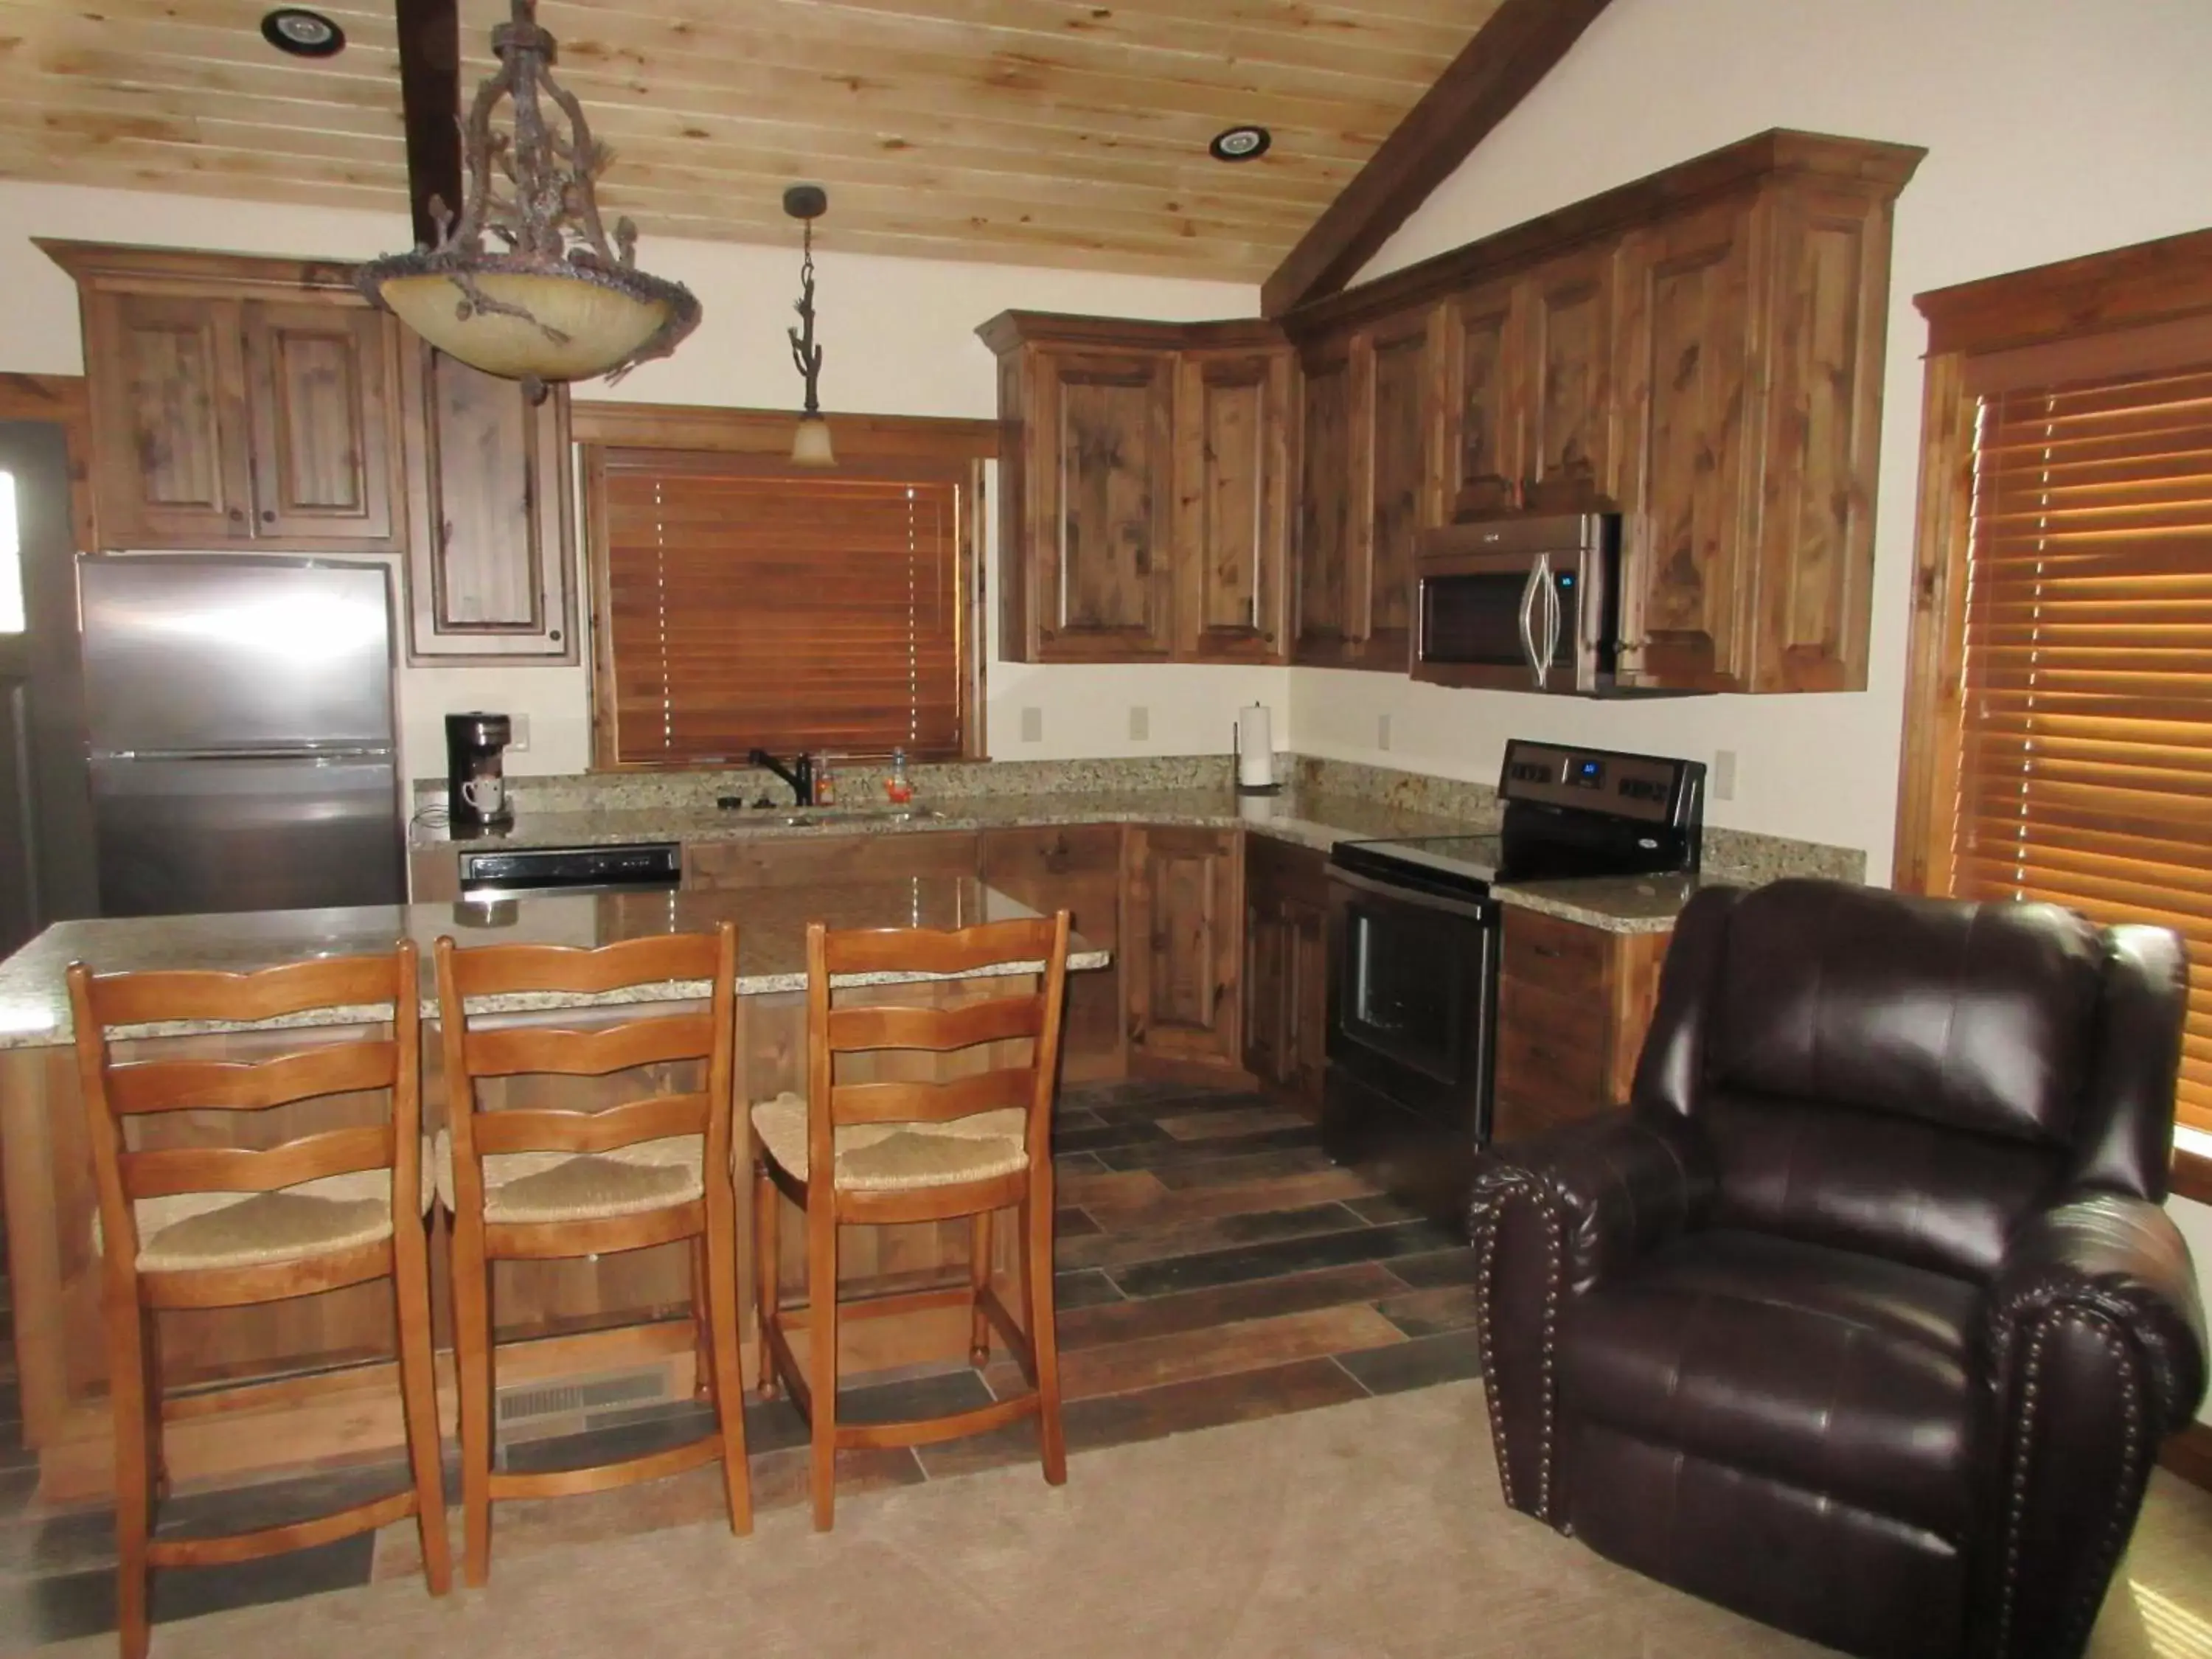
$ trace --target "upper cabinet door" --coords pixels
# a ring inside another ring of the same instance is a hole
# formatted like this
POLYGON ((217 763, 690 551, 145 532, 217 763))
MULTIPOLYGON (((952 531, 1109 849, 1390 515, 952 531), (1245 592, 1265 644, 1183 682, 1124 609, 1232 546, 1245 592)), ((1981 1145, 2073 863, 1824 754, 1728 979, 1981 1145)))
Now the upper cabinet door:
POLYGON ((409 539, 410 652, 412 660, 576 661, 579 654, 573 621, 574 513, 570 477, 568 388, 556 386, 542 402, 532 403, 517 382, 490 376, 411 341, 401 358, 408 497, 415 520, 409 539))
POLYGON ((1530 374, 1527 404, 1530 440, 1523 466, 1523 504, 1535 510, 1575 510, 1617 501, 1620 408, 1614 388, 1614 325, 1616 246, 1608 244, 1565 256, 1537 270, 1527 282, 1530 374))
POLYGON ((1446 443, 1447 488, 1454 516, 1474 519, 1517 507, 1526 469, 1525 326, 1519 279, 1486 283, 1456 298, 1449 313, 1450 366, 1446 443))
POLYGON ((248 425, 236 303, 144 293, 89 290, 83 295, 87 355, 93 381, 94 459, 100 532, 104 545, 123 548, 219 546, 252 538, 248 425))
POLYGON ((1284 551, 1286 540, 1289 361, 1287 353, 1188 353, 1180 362, 1176 415, 1176 546, 1177 648, 1182 654, 1210 660, 1268 660, 1282 655, 1284 551))
POLYGON ((252 302, 243 307, 245 352, 252 424, 256 532, 265 539, 313 542, 340 540, 366 547, 389 548, 394 538, 394 462, 387 370, 388 334, 383 317, 362 307, 252 302))
POLYGON ((1065 355, 1042 354, 1036 420, 1045 448, 1036 481, 1043 532, 1035 549, 1039 654, 1045 661, 1164 657, 1171 648, 1174 375, 1172 354, 1065 355))
POLYGON ((1377 328, 1371 341, 1368 530, 1370 550, 1359 665, 1405 672, 1410 665, 1412 591, 1414 543, 1420 531, 1437 522, 1434 487, 1440 477, 1432 318, 1426 311, 1377 328))
POLYGON ((1624 465, 1624 682, 1654 688, 1718 691, 1747 690, 1759 478, 1745 461, 1759 428, 1759 386, 1753 348, 1754 209, 1748 202, 1721 205, 1632 236, 1625 252, 1622 324, 1628 374, 1626 433, 1632 457, 1624 465))
POLYGON ((1353 514, 1353 501, 1365 497, 1357 481, 1364 468, 1364 446, 1356 444, 1353 359, 1349 350, 1340 349, 1306 359, 1302 369, 1299 509, 1296 549, 1294 662, 1341 665, 1364 636, 1364 607, 1355 617, 1354 597, 1364 593, 1368 578, 1366 526, 1353 514))

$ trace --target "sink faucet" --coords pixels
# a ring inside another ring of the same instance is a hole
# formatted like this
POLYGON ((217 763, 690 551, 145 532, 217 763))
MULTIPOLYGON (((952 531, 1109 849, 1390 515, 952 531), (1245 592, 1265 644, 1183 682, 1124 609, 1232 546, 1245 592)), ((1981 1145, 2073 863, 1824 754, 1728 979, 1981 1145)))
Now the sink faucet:
POLYGON ((809 807, 814 805, 814 783, 811 757, 803 752, 796 757, 791 767, 786 767, 763 749, 756 747, 750 751, 749 763, 773 772, 793 789, 796 806, 809 807))

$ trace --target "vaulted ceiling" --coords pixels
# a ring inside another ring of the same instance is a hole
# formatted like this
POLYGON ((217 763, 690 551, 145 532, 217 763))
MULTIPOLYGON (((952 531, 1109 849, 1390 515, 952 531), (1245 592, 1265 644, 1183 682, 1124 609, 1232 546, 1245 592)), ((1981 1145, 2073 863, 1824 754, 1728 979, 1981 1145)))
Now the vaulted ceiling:
MULTIPOLYGON (((580 96, 597 135, 617 151, 601 198, 651 234, 745 241, 789 241, 781 188, 802 179, 830 187, 825 246, 890 253, 1256 280, 1269 273, 1491 15, 1499 0, 544 0, 538 16, 560 40, 559 78, 580 96), (1211 160, 1206 143, 1222 129, 1251 122, 1273 130, 1272 150, 1241 165, 1211 160)), ((389 0, 318 5, 347 31, 347 50, 324 61, 282 57, 259 33, 270 0, 0 0, 0 175, 405 212, 407 199, 396 28, 389 0)), ((491 65, 487 41, 507 0, 460 0, 465 97, 491 65)))

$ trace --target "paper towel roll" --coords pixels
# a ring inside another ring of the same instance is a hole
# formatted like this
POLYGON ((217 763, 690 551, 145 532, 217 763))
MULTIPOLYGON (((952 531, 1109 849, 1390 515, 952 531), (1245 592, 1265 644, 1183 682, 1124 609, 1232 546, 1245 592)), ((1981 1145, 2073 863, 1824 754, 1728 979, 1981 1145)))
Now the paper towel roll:
POLYGON ((1237 784, 1243 788, 1268 788, 1274 784, 1273 750, 1272 745, 1270 710, 1264 705, 1257 703, 1238 710, 1236 725, 1236 746, 1237 753, 1237 784))

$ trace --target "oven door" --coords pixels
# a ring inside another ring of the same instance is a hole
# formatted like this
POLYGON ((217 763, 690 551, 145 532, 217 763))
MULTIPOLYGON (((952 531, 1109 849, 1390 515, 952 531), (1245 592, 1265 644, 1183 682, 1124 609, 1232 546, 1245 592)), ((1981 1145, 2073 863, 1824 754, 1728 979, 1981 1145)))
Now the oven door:
POLYGON ((1498 908, 1493 900, 1446 897, 1334 868, 1330 869, 1330 951, 1328 1062, 1332 1093, 1340 1078, 1442 1130, 1471 1148, 1487 1133, 1498 944, 1498 908))

